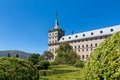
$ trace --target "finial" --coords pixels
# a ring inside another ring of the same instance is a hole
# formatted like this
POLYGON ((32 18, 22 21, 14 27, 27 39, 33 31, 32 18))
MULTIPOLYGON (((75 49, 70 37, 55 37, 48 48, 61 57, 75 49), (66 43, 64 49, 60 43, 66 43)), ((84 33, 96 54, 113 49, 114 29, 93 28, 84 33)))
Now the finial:
POLYGON ((55 25, 54 29, 59 29, 59 25, 58 18, 58 11, 56 11, 56 18, 55 25))

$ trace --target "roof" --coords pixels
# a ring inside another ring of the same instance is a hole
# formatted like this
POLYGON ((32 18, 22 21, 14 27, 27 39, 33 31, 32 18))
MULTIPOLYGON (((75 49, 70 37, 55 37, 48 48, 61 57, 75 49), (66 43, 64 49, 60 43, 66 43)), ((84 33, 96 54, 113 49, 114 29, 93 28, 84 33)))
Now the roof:
POLYGON ((115 33, 119 31, 120 31, 120 25, 115 25, 117 26, 113 26, 105 28, 98 29, 90 31, 79 33, 71 35, 64 36, 58 41, 61 42, 67 41, 78 40, 88 38, 96 37, 99 36, 110 35, 115 33))

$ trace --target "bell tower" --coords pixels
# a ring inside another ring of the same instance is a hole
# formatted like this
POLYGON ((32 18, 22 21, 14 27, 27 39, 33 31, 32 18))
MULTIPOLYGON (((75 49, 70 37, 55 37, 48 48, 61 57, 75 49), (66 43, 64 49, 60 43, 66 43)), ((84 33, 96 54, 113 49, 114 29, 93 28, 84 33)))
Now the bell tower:
POLYGON ((55 49, 56 51, 57 47, 55 47, 59 45, 59 41, 62 36, 64 36, 65 32, 65 31, 60 28, 58 20, 58 14, 56 12, 56 18, 54 27, 50 30, 48 32, 48 51, 53 52, 51 53, 55 53, 55 49))

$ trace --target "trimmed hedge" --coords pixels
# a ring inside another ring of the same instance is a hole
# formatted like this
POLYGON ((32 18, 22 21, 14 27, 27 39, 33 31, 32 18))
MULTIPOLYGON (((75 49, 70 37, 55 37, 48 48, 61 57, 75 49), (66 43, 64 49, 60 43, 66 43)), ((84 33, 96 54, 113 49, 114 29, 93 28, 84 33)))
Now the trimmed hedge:
POLYGON ((60 74, 65 73, 79 71, 77 70, 59 70, 55 69, 53 70, 40 70, 39 73, 40 76, 46 76, 56 74, 60 74))
POLYGON ((1 58, 0 59, 0 80, 38 80, 39 76, 37 71, 33 65, 29 62, 25 60, 19 58, 9 57, 3 57, 1 58))

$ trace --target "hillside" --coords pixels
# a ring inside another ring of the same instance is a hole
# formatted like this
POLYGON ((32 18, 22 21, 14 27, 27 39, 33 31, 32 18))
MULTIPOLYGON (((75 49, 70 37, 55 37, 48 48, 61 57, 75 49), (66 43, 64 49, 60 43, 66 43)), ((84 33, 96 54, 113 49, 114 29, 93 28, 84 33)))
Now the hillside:
POLYGON ((29 57, 30 53, 25 52, 17 50, 8 50, 4 51, 0 51, 0 56, 8 56, 9 52, 10 54, 10 56, 16 56, 16 54, 18 54, 20 58, 27 59, 29 57))

